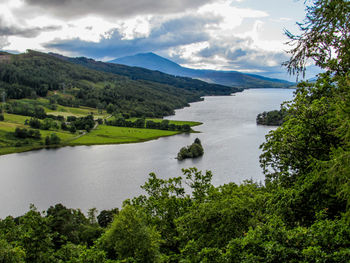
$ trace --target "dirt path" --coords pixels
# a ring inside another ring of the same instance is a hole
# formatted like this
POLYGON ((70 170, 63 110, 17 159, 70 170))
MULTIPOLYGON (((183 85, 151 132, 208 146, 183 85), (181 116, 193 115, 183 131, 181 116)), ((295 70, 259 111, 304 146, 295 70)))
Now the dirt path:
MULTIPOLYGON (((74 137, 68 141, 72 141, 77 139, 87 134, 87 133, 85 130, 84 132, 75 137, 74 137)), ((91 130, 93 130, 97 129, 98 125, 99 125, 97 121, 94 126, 91 130)), ((105 119, 102 120, 105 120, 112 117, 112 115, 107 116, 105 119)))

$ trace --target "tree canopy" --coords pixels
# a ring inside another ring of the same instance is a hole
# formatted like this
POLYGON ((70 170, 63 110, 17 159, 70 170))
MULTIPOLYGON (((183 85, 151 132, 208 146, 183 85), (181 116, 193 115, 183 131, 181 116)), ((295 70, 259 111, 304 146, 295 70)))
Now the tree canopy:
POLYGON ((239 263, 264 262, 270 263, 281 262, 331 262, 344 263, 349 261, 350 253, 350 80, 349 69, 346 65, 350 49, 344 49, 348 41, 341 31, 333 31, 335 25, 346 33, 349 29, 349 20, 344 20, 347 16, 349 1, 336 1, 316 0, 308 9, 309 28, 300 37, 300 47, 294 50, 290 65, 298 71, 303 64, 293 64, 299 53, 314 58, 326 72, 319 75, 315 83, 299 83, 294 100, 284 105, 285 121, 281 126, 269 133, 261 147, 263 152, 260 159, 266 178, 265 185, 247 180, 240 184, 230 183, 220 186, 214 186, 211 181, 214 175, 209 171, 203 172, 193 168, 183 170, 183 176, 163 179, 152 173, 142 187, 146 194, 125 201, 120 211, 101 212, 95 219, 96 210, 92 209, 87 217, 79 210, 69 209, 61 205, 52 206, 44 213, 40 213, 33 207, 24 215, 17 218, 8 217, 0 221, 0 262, 99 262, 106 263, 129 262, 235 262, 239 263), (324 54, 320 47, 328 42, 334 33, 344 43, 331 49, 337 56, 331 59, 324 54), (323 24, 324 35, 305 49, 303 41, 317 33, 312 30, 319 30, 323 24))

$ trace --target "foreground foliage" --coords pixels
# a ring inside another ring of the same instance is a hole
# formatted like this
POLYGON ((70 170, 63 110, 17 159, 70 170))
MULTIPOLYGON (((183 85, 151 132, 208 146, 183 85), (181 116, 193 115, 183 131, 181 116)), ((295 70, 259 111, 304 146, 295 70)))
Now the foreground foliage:
MULTIPOLYGON (((333 46, 338 56, 330 60, 318 47, 320 39, 314 39, 313 27, 308 27, 302 40, 316 40, 315 49, 309 50, 310 46, 299 45, 295 51, 299 55, 293 58, 297 64, 315 52, 321 52, 316 58, 317 63, 328 70, 314 83, 302 83, 297 90, 293 101, 283 106, 286 113, 285 121, 280 127, 268 134, 266 142, 262 146, 261 164, 266 176, 265 186, 248 180, 240 185, 232 183, 216 187, 211 183, 212 175, 209 171, 203 173, 195 168, 183 170, 183 177, 161 179, 152 173, 143 187, 146 194, 124 202, 121 210, 102 211, 96 220, 96 210, 90 210, 87 217, 78 210, 68 209, 61 205, 52 206, 46 213, 40 213, 33 207, 24 215, 18 218, 8 217, 0 221, 0 261, 5 262, 200 262, 272 262, 349 262, 350 248, 350 75, 348 66, 349 49, 333 46)), ((338 0, 333 1, 317 0, 309 11, 309 19, 323 18, 318 25, 324 25, 324 44, 333 43, 327 40, 335 34, 335 28, 346 29, 345 34, 349 33, 349 19, 345 19, 343 14, 335 16, 333 11, 348 10, 349 2, 338 0)), ((347 36, 338 38, 345 46, 349 44, 347 36)))

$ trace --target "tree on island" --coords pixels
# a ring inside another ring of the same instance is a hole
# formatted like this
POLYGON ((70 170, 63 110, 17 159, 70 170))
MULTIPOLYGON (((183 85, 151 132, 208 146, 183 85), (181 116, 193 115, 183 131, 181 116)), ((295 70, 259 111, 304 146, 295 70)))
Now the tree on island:
POLYGON ((203 155, 204 153, 203 147, 202 147, 200 139, 196 138, 192 144, 190 146, 184 147, 181 148, 177 156, 178 161, 179 160, 182 160, 188 158, 195 158, 203 155))
POLYGON ((269 112, 264 111, 263 113, 260 113, 257 115, 256 122, 259 125, 278 126, 282 125, 284 121, 285 113, 284 111, 280 110, 274 110, 272 111, 267 111, 269 112))

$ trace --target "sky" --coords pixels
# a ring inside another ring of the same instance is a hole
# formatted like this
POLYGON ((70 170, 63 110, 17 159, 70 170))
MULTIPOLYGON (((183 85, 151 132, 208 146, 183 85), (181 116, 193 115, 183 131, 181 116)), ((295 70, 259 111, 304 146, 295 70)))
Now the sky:
MULTIPOLYGON (((54 52, 73 57, 82 56, 104 61, 139 53, 152 52, 169 59, 183 66, 199 69, 232 70, 283 79, 295 80, 295 76, 289 76, 281 63, 288 60, 289 55, 285 52, 290 48, 285 44, 288 40, 283 33, 286 28, 294 33, 299 33, 295 22, 302 22, 305 16, 304 0, 155 0, 0 0, 0 50, 15 52, 24 52, 29 49, 45 52, 54 52)), ((305 77, 311 79, 319 70, 311 65, 305 77)))

